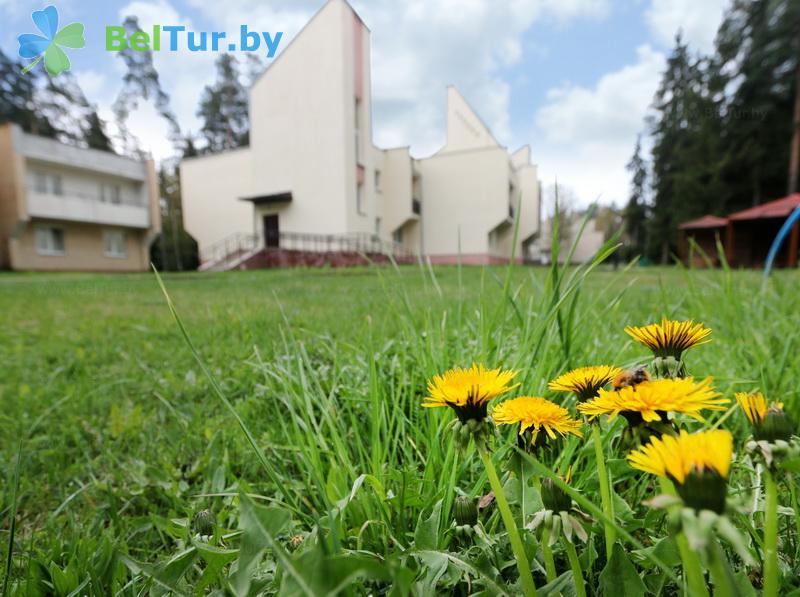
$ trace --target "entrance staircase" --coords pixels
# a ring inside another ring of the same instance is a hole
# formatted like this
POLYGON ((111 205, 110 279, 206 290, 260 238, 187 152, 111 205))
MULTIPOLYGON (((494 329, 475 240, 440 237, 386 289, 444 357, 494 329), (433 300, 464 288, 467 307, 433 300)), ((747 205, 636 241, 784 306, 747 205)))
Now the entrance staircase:
POLYGON ((236 233, 216 243, 200 253, 201 263, 199 271, 218 271, 291 267, 344 267, 389 262, 393 260, 398 263, 414 263, 418 257, 397 243, 384 241, 375 235, 360 233, 337 235, 280 232, 276 238, 270 238, 267 247, 259 235, 236 233))

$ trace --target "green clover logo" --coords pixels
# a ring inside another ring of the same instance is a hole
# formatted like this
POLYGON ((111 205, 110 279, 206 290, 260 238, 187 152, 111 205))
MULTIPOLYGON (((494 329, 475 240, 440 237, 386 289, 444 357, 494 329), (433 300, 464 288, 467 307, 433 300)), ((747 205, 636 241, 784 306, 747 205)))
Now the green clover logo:
POLYGON ((35 60, 27 65, 22 71, 24 75, 44 58, 44 67, 50 75, 56 75, 71 68, 69 59, 60 46, 77 49, 85 47, 84 27, 82 23, 71 23, 58 31, 59 18, 57 9, 51 5, 40 11, 33 11, 32 17, 33 22, 43 35, 31 34, 23 34, 18 36, 18 41, 20 45, 18 53, 23 58, 35 58, 35 60))

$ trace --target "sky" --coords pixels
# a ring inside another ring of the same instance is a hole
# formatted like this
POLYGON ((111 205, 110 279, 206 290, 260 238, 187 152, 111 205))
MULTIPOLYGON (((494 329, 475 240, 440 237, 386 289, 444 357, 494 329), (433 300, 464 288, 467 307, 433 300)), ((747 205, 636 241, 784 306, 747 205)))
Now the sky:
MULTIPOLYGON (((415 158, 430 155, 444 144, 446 85, 455 85, 489 126, 500 143, 512 150, 529 143, 543 185, 559 184, 568 187, 580 206, 596 201, 621 206, 627 201, 630 179, 626 168, 658 84, 669 52, 679 29, 694 52, 710 52, 727 0, 354 0, 350 2, 371 30, 374 140, 378 147, 409 145, 415 158)), ((326 0, 57 0, 61 26, 77 20, 86 26, 86 48, 68 51, 74 75, 105 121, 113 121, 110 107, 121 86, 124 67, 117 55, 104 49, 105 26, 120 24, 126 15, 135 15, 146 32, 154 25, 184 25, 191 31, 224 31, 233 37, 242 24, 255 31, 283 32, 278 54, 326 0)), ((203 87, 213 81, 216 53, 183 51, 154 53, 154 63, 183 130, 196 132, 201 126, 195 112, 203 87)), ((36 32, 30 13, 51 4, 47 0, 0 0, 0 46, 8 55, 17 56, 19 34, 36 32)), ((142 105, 131 117, 130 128, 157 159, 169 157, 173 151, 167 139, 167 128, 150 105, 142 105)))

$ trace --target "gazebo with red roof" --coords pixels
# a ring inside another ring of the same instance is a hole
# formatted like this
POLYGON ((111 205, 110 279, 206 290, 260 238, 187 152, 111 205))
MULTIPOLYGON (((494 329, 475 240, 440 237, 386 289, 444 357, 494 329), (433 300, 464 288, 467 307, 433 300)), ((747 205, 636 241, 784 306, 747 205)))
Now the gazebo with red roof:
POLYGON ((691 255, 692 261, 691 265, 695 267, 703 267, 709 263, 714 266, 719 264, 718 252, 716 246, 717 237, 723 238, 725 229, 728 223, 728 218, 716 216, 710 214, 680 224, 679 231, 678 253, 682 261, 687 264, 691 255), (690 238, 700 248, 705 255, 690 250, 690 238))
MULTIPOLYGON (((730 214, 727 219, 725 247, 727 259, 731 265, 743 267, 763 267, 769 249, 785 220, 800 204, 800 192, 782 198, 730 214)), ((798 251, 800 247, 800 222, 796 222, 790 233, 788 241, 777 255, 774 265, 786 267, 796 267, 798 262, 798 251)))

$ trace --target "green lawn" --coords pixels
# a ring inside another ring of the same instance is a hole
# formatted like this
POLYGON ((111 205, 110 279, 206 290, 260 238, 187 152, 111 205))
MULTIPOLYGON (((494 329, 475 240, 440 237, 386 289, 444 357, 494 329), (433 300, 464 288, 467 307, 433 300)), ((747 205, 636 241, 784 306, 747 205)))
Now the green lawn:
MULTIPOLYGON (((4 574, 13 504, 17 520, 9 590, 27 594, 150 594, 225 590, 230 594, 323 591, 353 572, 352 594, 398 592, 457 594, 518 590, 512 555, 498 514, 482 519, 486 537, 469 546, 452 539, 450 511, 456 492, 478 497, 490 489, 473 448, 462 450, 443 431, 452 414, 419 408, 428 378, 451 367, 478 362, 517 369, 524 393, 564 400, 547 390, 547 381, 574 366, 605 363, 628 366, 647 361, 648 352, 624 335, 624 325, 644 325, 665 316, 702 321, 713 330, 713 342, 688 351, 687 366, 696 377, 714 376, 715 388, 731 399, 735 391, 760 389, 800 419, 800 272, 777 272, 765 288, 759 273, 657 269, 566 271, 557 290, 543 268, 515 268, 507 281, 507 268, 437 268, 432 272, 410 266, 399 269, 294 270, 165 275, 163 280, 198 352, 264 455, 261 460, 197 363, 178 329, 154 275, 0 274, 0 461, 3 465, 0 510, 0 577, 4 574), (200 539, 192 517, 205 508, 215 512, 214 537, 200 539), (17 449, 21 449, 17 500, 13 492, 17 449), (298 549, 287 547, 293 534, 306 538, 298 549), (260 507, 238 496, 249 492, 260 507)), ((621 454, 608 454, 618 498, 617 522, 645 546, 657 545, 669 532, 662 513, 647 513, 641 501, 658 493, 649 478, 633 473, 621 454)), ((592 450, 572 439, 560 454, 542 456, 556 471, 572 463, 575 489, 600 506, 592 450)), ((675 580, 622 540, 627 557, 613 569, 624 578, 631 565, 650 593, 676 594, 675 580)), ((793 517, 780 516, 783 592, 798 588, 800 538, 793 517)), ((730 551, 737 582, 759 581, 761 518, 732 514, 755 560, 749 568, 730 551)), ((622 581, 606 574, 600 523, 590 527, 590 547, 578 546, 588 586, 622 581)), ((752 469, 737 459, 729 492, 751 503, 752 469)), ((748 431, 741 413, 733 409, 722 424, 737 435, 737 452, 748 431)), ((566 550, 554 546, 557 571, 570 579, 566 550)), ((781 506, 791 507, 798 502, 791 483, 780 487, 781 506)), ((520 497, 519 482, 507 483, 512 505, 539 497, 520 497)), ((501 477, 509 436, 495 441, 501 477)), ((660 556, 678 576, 681 568, 666 544, 660 556)), ((523 533, 531 559, 539 558, 533 534, 523 533)), ((533 565, 536 585, 546 584, 543 568, 533 565)), ((620 433, 619 425, 608 429, 608 439, 620 433)))

